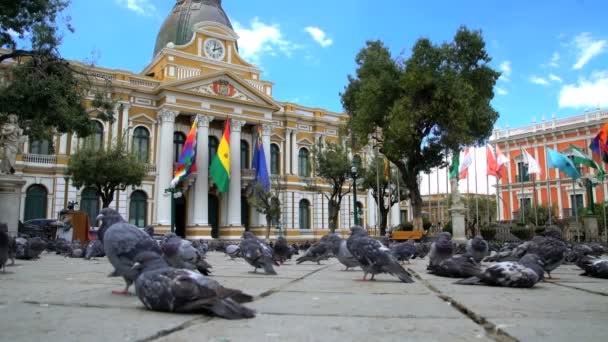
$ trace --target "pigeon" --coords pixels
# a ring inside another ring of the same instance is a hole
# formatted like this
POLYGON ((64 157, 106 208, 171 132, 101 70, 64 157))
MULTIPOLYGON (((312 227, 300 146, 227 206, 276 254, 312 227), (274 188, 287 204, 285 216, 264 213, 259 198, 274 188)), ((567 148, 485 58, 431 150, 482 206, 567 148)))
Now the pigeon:
POLYGON ((481 268, 475 256, 466 252, 465 254, 459 254, 443 260, 437 264, 429 267, 429 273, 442 277, 461 278, 466 278, 474 276, 481 272, 481 268))
POLYGON ((595 258, 588 256, 584 256, 577 262, 577 266, 584 270, 584 273, 580 274, 583 276, 588 276, 598 278, 608 279, 608 259, 601 259, 595 258))
POLYGON ((360 266, 359 262, 357 260, 350 252, 347 247, 347 240, 341 240, 338 246, 337 251, 334 249, 333 253, 339 261, 342 264, 346 267, 344 271, 348 271, 350 268, 360 266))
POLYGON ((225 249, 225 254, 229 256, 233 260, 236 258, 241 256, 240 254, 240 250, 239 245, 231 244, 232 245, 228 245, 225 249))
POLYGON ((276 260, 282 264, 291 256, 290 249, 286 239, 282 236, 279 236, 275 243, 273 248, 275 261, 276 260))
POLYGON ((61 238, 57 238, 55 241, 55 248, 56 254, 62 254, 64 255, 71 254, 71 243, 65 239, 61 238))
POLYGON ((395 257, 398 261, 410 263, 409 259, 413 257, 416 253, 416 248, 414 240, 408 240, 408 241, 396 244, 390 247, 390 251, 395 257))
POLYGON ((320 261, 329 259, 333 254, 333 244, 343 239, 340 236, 334 233, 323 236, 319 241, 311 245, 304 255, 295 260, 297 264, 302 263, 306 261, 311 261, 315 262, 320 266, 320 261))
POLYGON ((543 279, 544 274, 543 263, 540 257, 533 254, 527 254, 518 261, 520 262, 508 261, 500 262, 493 265, 476 275, 456 282, 453 284, 468 285, 484 285, 508 287, 521 288, 531 288, 538 282, 543 279))
POLYGON ((154 226, 150 225, 146 225, 143 229, 145 233, 147 233, 150 237, 154 237, 154 226))
POLYGON ((38 259, 41 253, 46 249, 47 245, 45 241, 38 237, 27 239, 21 237, 17 239, 18 248, 17 259, 32 260, 38 259))
POLYGON ((593 249, 589 246, 586 244, 578 244, 566 250, 565 262, 577 264, 579 260, 585 256, 594 254, 593 253, 593 249))
POLYGON ((589 246, 592 250, 592 251, 591 255, 596 256, 601 256, 606 253, 606 248, 600 244, 598 243, 593 243, 589 244, 589 246))
POLYGON ((420 258, 421 259, 425 258, 426 256, 430 251, 430 249, 431 243, 427 242, 421 242, 415 244, 416 251, 414 255, 413 254, 412 259, 420 258))
POLYGON ((5 274, 6 270, 5 267, 7 262, 9 258, 9 248, 11 241, 11 239, 7 232, 8 230, 6 224, 0 224, 0 268, 5 274))
POLYGON ((251 318, 255 316, 255 312, 239 303, 249 302, 253 300, 252 296, 245 294, 239 290, 223 287, 216 281, 191 270, 171 268, 159 254, 149 251, 137 254, 133 268, 136 273, 135 287, 137 296, 147 309, 157 311, 183 313, 209 313, 227 319, 251 318))
POLYGON ((552 278, 550 273, 564 262, 566 254, 567 248, 566 244, 562 241, 558 239, 550 237, 535 236, 526 249, 527 253, 534 254, 541 258, 545 272, 548 274, 548 278, 552 278))
POLYGON ((86 249, 79 240, 77 240, 72 242, 71 247, 71 252, 66 256, 73 258, 83 258, 85 255, 86 249))
POLYGON ((134 258, 140 253, 146 251, 151 251, 160 254, 162 253, 157 242, 139 228, 126 222, 116 210, 109 208, 103 208, 97 218, 102 221, 101 225, 98 231, 98 237, 103 244, 105 254, 115 270, 111 274, 111 276, 121 276, 124 278, 126 285, 125 289, 121 291, 111 291, 115 294, 128 294, 128 289, 136 279, 137 273, 132 268, 134 262, 134 258))
POLYGON ((29 247, 29 242, 26 238, 20 237, 16 237, 15 240, 15 258, 20 260, 27 259, 27 251, 29 247))
POLYGON ((203 255, 201 255, 200 251, 194 247, 190 241, 182 239, 177 236, 171 236, 165 240, 161 245, 161 251, 163 252, 163 256, 169 265, 176 268, 183 268, 191 270, 198 270, 201 274, 208 275, 212 272, 210 272, 211 265, 207 263, 203 255))
POLYGON ((521 244, 517 243, 506 243, 498 252, 492 255, 485 258, 484 261, 489 262, 515 261, 517 261, 524 255, 526 251, 517 247, 521 244))
POLYGON ((243 239, 239 246, 241 252, 241 256, 252 266, 254 267, 254 274, 258 268, 263 268, 266 274, 273 275, 277 274, 273 266, 274 262, 272 249, 263 241, 258 238, 251 232, 245 232, 243 235, 243 239))
POLYGON ((476 262, 479 263, 489 254, 489 246, 487 242, 481 236, 477 236, 472 239, 468 240, 466 246, 466 252, 473 256, 476 262))
POLYGON ((88 260, 92 258, 103 257, 105 256, 105 253, 103 245, 101 241, 99 240, 91 240, 87 245, 84 258, 88 260))
POLYGON ((362 281, 365 281, 368 273, 372 275, 370 280, 374 280, 375 274, 386 273, 396 276, 403 282, 410 283, 414 282, 410 274, 400 265, 398 260, 391 254, 389 249, 380 242, 369 237, 364 229, 359 226, 351 226, 351 234, 347 241, 347 248, 360 264, 364 274, 362 281))
POLYGON ((451 240, 451 236, 448 232, 439 233, 437 238, 431 245, 429 255, 429 264, 427 270, 438 264, 442 261, 449 258, 453 255, 454 246, 451 240))

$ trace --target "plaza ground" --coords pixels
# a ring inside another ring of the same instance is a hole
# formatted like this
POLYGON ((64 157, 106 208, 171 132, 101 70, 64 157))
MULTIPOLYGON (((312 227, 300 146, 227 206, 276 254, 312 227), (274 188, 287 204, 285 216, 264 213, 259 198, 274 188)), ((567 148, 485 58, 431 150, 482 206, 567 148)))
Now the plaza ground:
POLYGON ((538 284, 534 289, 513 289, 452 285, 453 280, 429 275, 424 271, 427 260, 415 260, 407 267, 416 274, 416 284, 404 284, 389 276, 377 276, 377 281, 355 281, 363 275, 359 270, 344 272, 335 259, 316 264, 308 263, 296 265, 293 261, 277 269, 278 277, 249 273, 253 270, 242 260, 230 261, 222 253, 212 252, 207 258, 213 266, 214 278, 226 286, 240 289, 256 297, 249 306, 257 311, 257 317, 249 320, 230 321, 199 315, 168 314, 146 311, 136 296, 114 296, 109 291, 123 287, 122 279, 105 277, 113 269, 105 258, 89 261, 43 253, 41 260, 33 261, 17 260, 17 266, 7 268, 8 272, 0 275, 0 335, 4 341, 256 341, 435 341, 541 341, 604 341, 608 333, 608 280, 579 277, 580 270, 571 265, 562 266, 553 273, 559 279, 538 284))

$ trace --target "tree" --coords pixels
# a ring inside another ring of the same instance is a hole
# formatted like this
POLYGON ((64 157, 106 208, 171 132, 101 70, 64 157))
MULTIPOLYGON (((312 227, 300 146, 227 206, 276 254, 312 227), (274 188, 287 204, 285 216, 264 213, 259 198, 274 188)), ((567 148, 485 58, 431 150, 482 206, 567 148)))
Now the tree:
POLYGON ((278 176, 272 176, 272 180, 274 181, 274 185, 268 192, 263 188, 262 184, 258 182, 252 187, 250 189, 247 199, 249 204, 256 209, 256 211, 264 215, 266 219, 266 230, 265 237, 267 241, 270 236, 270 231, 272 223, 278 223, 281 215, 281 208, 280 193, 284 190, 281 182, 278 176))
POLYGON ((388 220, 388 213, 390 208, 396 204, 407 198, 407 190, 401 177, 395 172, 390 171, 390 177, 387 177, 386 158, 376 154, 363 172, 360 187, 364 189, 370 189, 373 197, 380 212, 380 235, 385 236, 388 220))
POLYGON ((316 176, 326 183, 321 185, 316 183, 311 179, 308 185, 308 189, 322 194, 328 200, 329 206, 328 214, 329 228, 333 234, 338 224, 338 220, 342 199, 350 192, 350 188, 345 186, 350 177, 352 164, 348 157, 348 151, 345 145, 338 143, 327 142, 325 143, 319 143, 313 150, 316 176), (329 192, 327 192, 325 185, 329 186, 329 192))
POLYGON ((117 190, 123 191, 129 186, 140 186, 146 174, 144 162, 140 161, 137 155, 128 151, 122 139, 118 139, 116 143, 111 145, 107 150, 94 148, 93 144, 87 144, 71 156, 66 171, 66 175, 72 178, 72 185, 78 189, 82 187, 94 187, 101 198, 103 207, 107 208, 112 201, 117 190))
POLYGON ((422 229, 422 201, 417 179, 418 174, 434 168, 447 166, 445 154, 451 151, 458 151, 465 145, 484 142, 490 135, 498 114, 489 104, 494 95, 493 88, 500 74, 488 66, 490 60, 481 33, 462 27, 457 32, 453 41, 436 45, 423 37, 416 42, 409 58, 402 60, 393 60, 388 49, 379 41, 370 41, 356 56, 357 69, 356 76, 348 76, 348 84, 341 95, 342 103, 350 118, 349 125, 362 141, 373 139, 380 144, 380 152, 398 167, 408 190, 413 212, 415 229, 422 229), (381 131, 381 137, 376 134, 381 131))
POLYGON ((61 43, 60 28, 65 25, 69 32, 73 31, 68 18, 60 17, 61 13, 70 3, 65 0, 21 0, 21 1, 0 1, 0 47, 8 49, 0 54, 0 63, 5 62, 0 69, 0 79, 5 76, 6 82, 0 82, 0 126, 5 122, 9 114, 16 114, 19 119, 19 124, 31 140, 48 140, 52 143, 52 134, 75 133, 82 137, 90 135, 92 128, 84 101, 88 93, 93 92, 92 107, 97 108, 98 117, 104 121, 111 120, 114 102, 104 94, 109 81, 96 84, 88 77, 85 66, 76 66, 61 57, 57 49, 61 43))

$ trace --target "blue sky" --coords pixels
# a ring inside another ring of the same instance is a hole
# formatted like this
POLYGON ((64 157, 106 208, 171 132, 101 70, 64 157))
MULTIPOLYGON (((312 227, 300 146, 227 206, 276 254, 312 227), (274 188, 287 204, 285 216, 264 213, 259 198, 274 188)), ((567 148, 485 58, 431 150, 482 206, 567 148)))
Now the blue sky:
MULTIPOLYGON (((608 1, 599 0, 507 1, 491 1, 329 0, 288 1, 284 0, 223 0, 223 6, 241 38, 239 42, 241 54, 264 70, 262 78, 275 83, 274 93, 275 99, 342 112, 339 94, 347 83, 347 75, 355 72, 354 55, 371 39, 382 39, 395 57, 402 53, 407 56, 417 38, 426 37, 437 43, 451 39, 460 25, 482 30, 494 68, 504 72, 496 87, 493 105, 501 115, 497 127, 517 127, 555 114, 558 118, 582 113, 586 108, 608 107, 608 27, 604 19, 608 10, 608 1)), ((140 72, 151 59, 157 32, 174 4, 173 0, 73 0, 68 13, 77 32, 65 35, 61 50, 64 57, 79 60, 94 58, 99 66, 140 72)))

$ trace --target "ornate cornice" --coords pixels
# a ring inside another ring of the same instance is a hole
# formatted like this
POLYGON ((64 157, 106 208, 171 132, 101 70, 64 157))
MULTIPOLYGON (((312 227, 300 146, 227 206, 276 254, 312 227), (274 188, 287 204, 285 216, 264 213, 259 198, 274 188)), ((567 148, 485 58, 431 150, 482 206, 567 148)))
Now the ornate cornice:
POLYGON ((198 118, 198 127, 200 128, 205 127, 209 127, 210 122, 212 122, 214 118, 213 116, 210 116, 202 114, 197 114, 198 118))
POLYGON ((174 110, 170 110, 165 108, 159 111, 158 114, 159 121, 161 124, 165 122, 169 123, 173 123, 175 122, 175 118, 179 115, 179 111, 174 110))
POLYGON ((270 124, 262 124, 262 132, 263 136, 269 136, 272 134, 274 126, 270 124))
POLYGON ((246 121, 243 120, 231 119, 231 123, 230 128, 231 128, 231 132, 241 132, 242 127, 246 124, 246 121))

